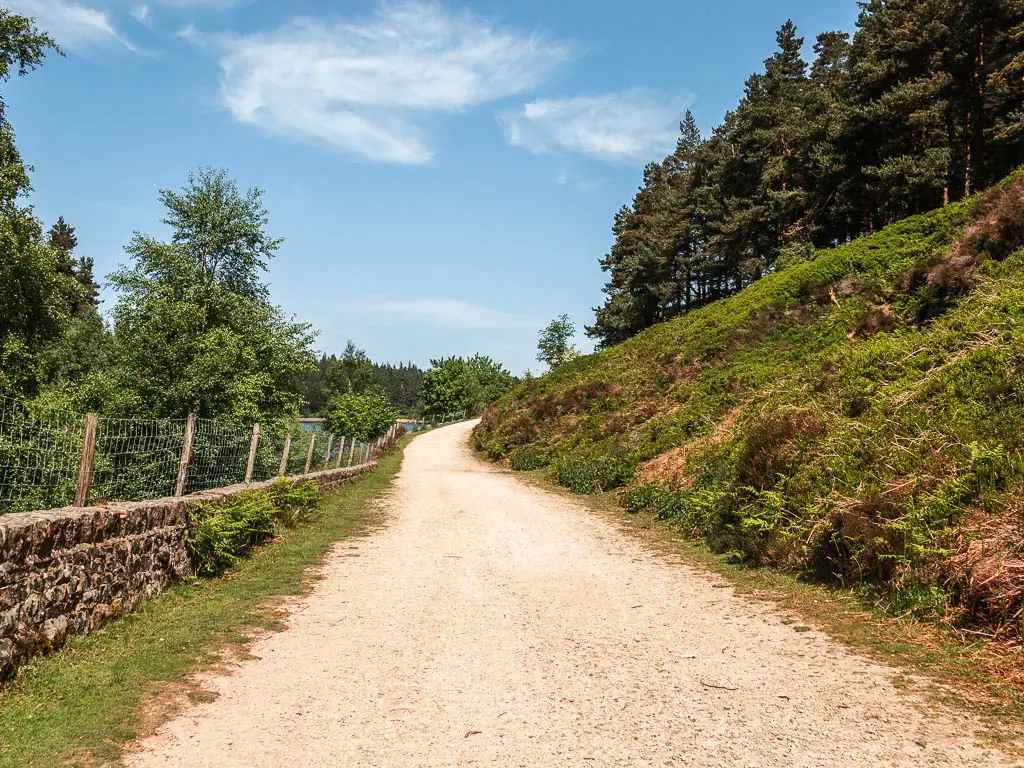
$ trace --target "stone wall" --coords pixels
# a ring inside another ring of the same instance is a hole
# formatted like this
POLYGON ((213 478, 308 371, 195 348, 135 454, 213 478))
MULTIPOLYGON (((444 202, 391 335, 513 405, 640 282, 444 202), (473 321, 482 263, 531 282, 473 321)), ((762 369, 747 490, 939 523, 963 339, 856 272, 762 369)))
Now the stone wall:
MULTIPOLYGON (((141 600, 161 593, 168 585, 192 572, 183 539, 190 508, 199 503, 223 501, 240 492, 265 487, 270 483, 253 483, 154 501, 113 503, 94 508, 69 508, 0 516, 0 682, 9 679, 18 667, 35 654, 59 648, 70 634, 87 634, 110 619, 135 608, 141 600)), ((373 466, 369 464, 357 467, 333 469, 290 479, 294 482, 316 479, 324 492, 332 491, 373 466)))

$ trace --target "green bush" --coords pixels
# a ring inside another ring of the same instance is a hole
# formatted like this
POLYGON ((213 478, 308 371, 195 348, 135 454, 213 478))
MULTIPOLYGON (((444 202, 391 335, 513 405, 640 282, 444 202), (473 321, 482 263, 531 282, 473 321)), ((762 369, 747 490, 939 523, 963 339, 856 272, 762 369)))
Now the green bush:
POLYGON ((281 477, 265 490, 248 491, 237 494, 224 503, 199 505, 192 510, 185 536, 186 549, 190 554, 197 576, 219 576, 232 567, 247 551, 274 536, 278 526, 293 527, 312 521, 317 517, 320 489, 315 480, 294 484, 281 477))
POLYGON ((632 476, 633 467, 632 462, 622 458, 588 453, 572 453, 559 460, 556 465, 556 477, 558 482, 579 495, 612 490, 624 484, 632 476))
POLYGON ((275 520, 285 527, 291 528, 316 520, 319 514, 319 501, 321 494, 318 482, 311 480, 299 483, 293 483, 284 478, 279 478, 270 485, 266 492, 275 508, 275 520))
POLYGON ((377 390, 363 393, 347 393, 334 398, 330 401, 327 416, 327 424, 331 432, 365 442, 385 434, 397 418, 398 414, 387 395, 377 390))
POLYGON ((524 446, 513 453, 510 460, 510 468, 515 471, 530 471, 540 469, 548 465, 549 461, 546 451, 536 446, 524 446))
POLYGON ((185 537, 186 550, 190 553, 197 576, 218 576, 233 566, 239 557, 249 549, 262 543, 274 534, 276 509, 269 494, 263 491, 250 491, 237 494, 228 501, 221 504, 203 504, 194 509, 185 537))

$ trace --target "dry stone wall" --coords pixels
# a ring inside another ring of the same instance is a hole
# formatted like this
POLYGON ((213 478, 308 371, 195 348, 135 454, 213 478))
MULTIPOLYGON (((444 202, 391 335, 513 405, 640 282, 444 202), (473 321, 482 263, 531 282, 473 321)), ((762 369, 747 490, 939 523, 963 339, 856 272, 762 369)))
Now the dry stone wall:
MULTIPOLYGON (((169 585, 193 572, 183 541, 190 509, 200 503, 223 501, 240 492, 265 487, 270 483, 253 483, 154 501, 112 503, 99 508, 69 508, 0 516, 0 681, 9 679, 20 665, 37 653, 58 649, 71 634, 88 634, 110 619, 135 608, 141 600, 157 595, 169 585)), ((329 470, 289 479, 293 482, 316 480, 324 493, 336 489, 373 465, 329 470)))

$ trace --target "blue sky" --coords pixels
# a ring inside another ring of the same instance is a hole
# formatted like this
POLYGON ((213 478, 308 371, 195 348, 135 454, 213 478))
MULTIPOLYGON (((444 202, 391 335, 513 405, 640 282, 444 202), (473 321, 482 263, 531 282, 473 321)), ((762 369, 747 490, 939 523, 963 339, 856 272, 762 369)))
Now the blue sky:
POLYGON ((133 231, 164 235, 156 189, 182 186, 190 170, 203 165, 227 168, 241 185, 263 187, 273 234, 286 240, 268 275, 274 303, 320 330, 319 348, 338 352, 351 337, 376 360, 428 362, 431 357, 482 352, 520 373, 535 364, 537 330, 558 313, 568 313, 582 330, 601 301, 604 278, 597 262, 610 245, 612 215, 636 190, 645 161, 660 159, 672 147, 680 115, 688 105, 708 132, 742 95, 743 81, 774 49, 774 31, 791 17, 809 39, 826 28, 852 30, 857 11, 854 0, 629 0, 490 0, 423 2, 289 0, 15 0, 6 6, 36 18, 66 48, 67 59, 51 58, 41 71, 7 85, 4 92, 23 155, 35 167, 33 204, 47 226, 61 214, 79 230, 79 253, 94 257, 100 277, 114 270, 133 231))

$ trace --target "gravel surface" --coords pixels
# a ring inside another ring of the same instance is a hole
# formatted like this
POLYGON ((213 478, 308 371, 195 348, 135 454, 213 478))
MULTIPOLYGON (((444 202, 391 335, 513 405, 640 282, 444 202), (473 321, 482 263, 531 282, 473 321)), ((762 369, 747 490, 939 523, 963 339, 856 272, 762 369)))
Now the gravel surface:
POLYGON ((190 706, 138 745, 126 763, 131 766, 276 766, 401 767, 412 766, 819 766, 1013 766, 972 739, 982 726, 965 716, 936 713, 933 705, 894 688, 895 671, 850 654, 816 631, 799 631, 770 605, 743 599, 713 576, 676 564, 567 498, 541 491, 475 459, 466 446, 470 425, 460 424, 422 435, 412 442, 390 498, 388 525, 366 539, 343 541, 332 552, 312 593, 292 603, 286 629, 255 642, 251 659, 203 683, 218 698, 190 706))

